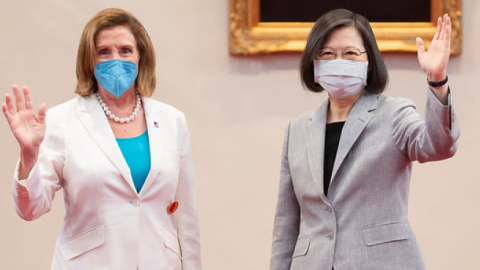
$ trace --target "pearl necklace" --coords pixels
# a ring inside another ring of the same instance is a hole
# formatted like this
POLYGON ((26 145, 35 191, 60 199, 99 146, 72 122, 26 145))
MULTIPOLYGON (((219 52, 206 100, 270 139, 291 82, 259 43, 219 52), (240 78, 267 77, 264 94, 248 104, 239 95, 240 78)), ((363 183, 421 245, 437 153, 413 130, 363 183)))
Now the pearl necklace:
POLYGON ((120 118, 113 114, 106 105, 106 104, 103 100, 98 92, 96 94, 99 102, 107 117, 108 117, 113 120, 117 123, 122 123, 120 124, 132 122, 137 115, 137 114, 141 106, 141 100, 140 96, 138 92, 134 93, 136 94, 136 104, 134 110, 129 117, 124 118, 120 118))

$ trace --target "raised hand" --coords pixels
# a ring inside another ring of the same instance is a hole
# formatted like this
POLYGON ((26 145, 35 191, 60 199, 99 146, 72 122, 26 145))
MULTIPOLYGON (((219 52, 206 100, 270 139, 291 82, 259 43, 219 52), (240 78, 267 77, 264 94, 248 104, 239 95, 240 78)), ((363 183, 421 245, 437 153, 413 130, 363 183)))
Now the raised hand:
POLYGON ((33 102, 29 90, 25 85, 23 88, 23 96, 20 90, 17 85, 12 86, 15 98, 16 111, 10 94, 6 94, 5 99, 6 103, 2 103, 2 109, 12 132, 19 144, 21 149, 20 154, 21 159, 19 175, 20 179, 26 178, 31 169, 35 163, 38 157, 39 148, 44 138, 46 125, 45 121, 46 113, 46 107, 43 103, 38 110, 38 117, 33 110, 33 102))
POLYGON ((446 13, 443 18, 439 17, 437 21, 437 30, 427 51, 425 49, 423 40, 418 36, 416 40, 418 53, 418 58, 421 68, 426 73, 428 81, 441 81, 445 79, 450 53, 450 44, 451 22, 450 17, 446 13))

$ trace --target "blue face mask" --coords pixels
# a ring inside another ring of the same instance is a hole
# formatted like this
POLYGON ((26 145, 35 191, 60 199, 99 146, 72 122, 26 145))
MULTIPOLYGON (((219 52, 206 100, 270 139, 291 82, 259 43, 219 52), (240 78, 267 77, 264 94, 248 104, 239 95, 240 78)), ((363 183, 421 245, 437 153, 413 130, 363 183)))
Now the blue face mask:
POLYGON ((131 87, 135 81, 137 77, 137 66, 133 62, 125 61, 117 59, 112 59, 114 60, 104 61, 97 64, 94 71, 96 78, 104 90, 117 97, 117 99, 131 87))

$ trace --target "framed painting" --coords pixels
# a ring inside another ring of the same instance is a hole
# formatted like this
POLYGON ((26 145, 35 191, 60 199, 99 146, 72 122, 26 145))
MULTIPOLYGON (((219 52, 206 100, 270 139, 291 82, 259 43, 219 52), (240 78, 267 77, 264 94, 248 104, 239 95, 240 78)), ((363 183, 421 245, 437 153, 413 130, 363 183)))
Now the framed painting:
POLYGON ((229 29, 229 50, 232 55, 247 55, 277 53, 299 52, 303 51, 308 34, 315 21, 323 14, 334 8, 346 8, 363 15, 370 21, 379 47, 382 52, 416 52, 415 37, 422 37, 427 48, 436 30, 436 19, 447 12, 452 19, 451 46, 451 54, 460 54, 462 40, 461 29, 462 25, 461 0, 406 0, 402 1, 368 0, 337 0, 333 1, 319 0, 230 0, 229 29))

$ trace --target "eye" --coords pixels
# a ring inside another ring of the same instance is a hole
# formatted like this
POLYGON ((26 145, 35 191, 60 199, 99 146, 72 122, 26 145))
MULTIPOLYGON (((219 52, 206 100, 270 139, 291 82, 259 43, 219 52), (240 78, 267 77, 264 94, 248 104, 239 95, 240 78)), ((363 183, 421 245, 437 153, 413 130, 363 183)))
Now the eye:
POLYGON ((325 50, 321 50, 318 55, 318 59, 323 60, 333 60, 336 56, 336 52, 330 49, 323 49, 325 50))
POLYGON ((101 55, 107 55, 109 53, 108 49, 102 49, 98 51, 98 54, 101 55))
POLYGON ((122 54, 128 54, 132 53, 132 49, 128 47, 124 47, 126 48, 122 48, 121 51, 122 54))
POLYGON ((327 50, 323 50, 320 52, 320 56, 333 56, 334 54, 334 52, 332 51, 327 50))
POLYGON ((349 56, 359 56, 360 54, 360 52, 355 50, 346 50, 344 53, 344 55, 349 56))

